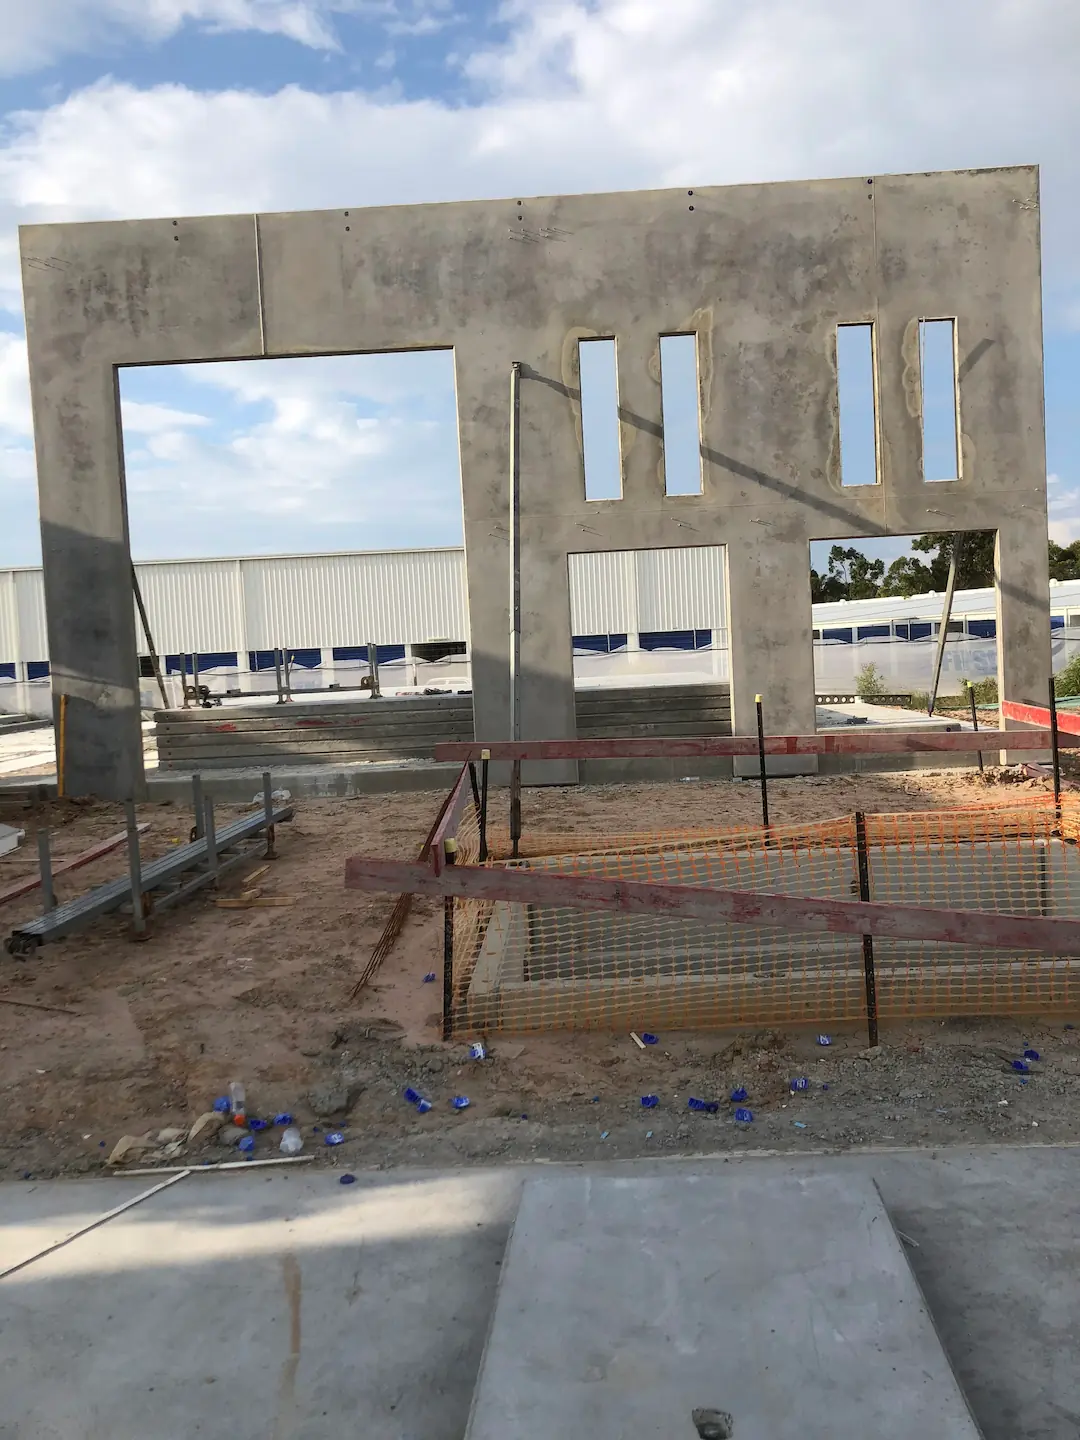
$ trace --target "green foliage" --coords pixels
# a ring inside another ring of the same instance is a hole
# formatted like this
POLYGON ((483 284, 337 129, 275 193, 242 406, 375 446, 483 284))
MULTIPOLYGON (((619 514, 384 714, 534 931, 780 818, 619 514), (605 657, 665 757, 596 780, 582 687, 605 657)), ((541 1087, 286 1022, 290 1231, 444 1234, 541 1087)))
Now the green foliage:
POLYGON ((870 663, 861 668, 856 675, 856 692, 860 699, 867 701, 875 700, 887 692, 887 688, 883 677, 874 664, 870 663))
POLYGON ((1054 678, 1055 695, 1060 698, 1080 695, 1080 655, 1076 655, 1054 678))
POLYGON ((879 559, 872 560, 857 549, 834 544, 830 549, 826 574, 822 576, 811 570, 812 598, 813 602, 872 598, 877 597, 885 571, 884 562, 879 559))
POLYGON ((1049 560, 1050 578, 1061 581, 1080 579, 1080 541, 1074 541, 1069 546, 1063 547, 1050 540, 1049 545, 1049 560))
MULTIPOLYGON (((951 533, 935 532, 914 538, 911 543, 913 554, 898 557, 885 572, 884 561, 869 559, 853 546, 832 545, 825 575, 811 570, 812 598, 814 602, 914 595, 945 591, 956 537, 951 533)), ((957 589, 988 588, 994 583, 995 531, 966 532, 961 549, 957 572, 957 589)), ((1055 574, 1055 563, 1062 570, 1073 567, 1080 579, 1080 541, 1066 550, 1050 543, 1051 573, 1055 574), (1055 561, 1055 550, 1062 559, 1055 561)), ((1062 573, 1057 578, 1071 578, 1062 573)))
POLYGON ((975 683, 971 687, 977 705, 993 705, 998 703, 999 699, 998 684, 996 678, 988 677, 975 683))

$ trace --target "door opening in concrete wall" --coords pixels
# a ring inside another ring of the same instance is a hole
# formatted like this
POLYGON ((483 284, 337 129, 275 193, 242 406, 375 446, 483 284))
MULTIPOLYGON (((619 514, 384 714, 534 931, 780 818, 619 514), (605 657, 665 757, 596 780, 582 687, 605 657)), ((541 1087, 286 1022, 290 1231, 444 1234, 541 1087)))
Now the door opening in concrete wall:
MULTIPOLYGON (((367 644, 377 644, 383 685, 435 683, 417 671, 412 646, 433 640, 467 641, 467 626, 461 546, 463 525, 453 351, 436 351, 120 369, 119 376, 129 531, 156 647, 167 672, 192 676, 197 655, 200 678, 216 694, 232 689, 275 692, 283 667, 293 691, 359 686, 368 669, 367 644)), ((137 619, 138 645, 145 658, 147 642, 137 619)))
POLYGON ((702 493, 702 469, 700 447, 700 412, 697 337, 695 333, 661 336, 660 343, 665 493, 669 495, 698 495, 702 493))
POLYGON ((575 686, 580 689, 631 686, 696 685, 726 684, 729 678, 725 558, 724 546, 572 554, 568 561, 575 686))
POLYGON ((954 319, 920 320, 919 338, 922 403, 923 453, 923 477, 926 482, 954 481, 960 477, 958 434, 958 397, 956 355, 956 328, 954 319))
POLYGON ((622 498, 622 485, 616 343, 614 339, 585 339, 578 343, 581 401, 581 425, 585 494, 586 500, 608 500, 622 498))
POLYGON ((841 483, 845 486, 875 485, 879 479, 877 435, 878 430, 874 354, 874 327, 870 324, 841 324, 836 328, 841 483))
MULTIPOLYGON (((812 615, 815 689, 818 696, 857 697, 881 704, 911 696, 915 709, 924 704, 933 684, 937 647, 944 616, 944 592, 949 566, 951 537, 934 534, 926 537, 857 538, 811 544, 812 615)), ((999 644, 995 597, 990 585, 957 590, 950 614, 938 694, 966 705, 965 682, 996 682, 999 644)), ((819 711, 818 726, 830 723, 819 711)))

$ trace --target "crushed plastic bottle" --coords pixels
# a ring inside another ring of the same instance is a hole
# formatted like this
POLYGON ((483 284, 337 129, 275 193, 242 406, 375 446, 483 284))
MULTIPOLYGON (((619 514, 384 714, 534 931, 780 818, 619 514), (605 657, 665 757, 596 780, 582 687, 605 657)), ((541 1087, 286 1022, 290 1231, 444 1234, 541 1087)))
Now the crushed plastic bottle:
POLYGON ((748 1093, 745 1087, 740 1086, 732 1090, 729 1097, 730 1101, 736 1103, 742 1102, 748 1099, 748 1093))
POLYGON ((299 1154, 303 1147, 303 1138, 299 1129, 294 1126, 290 1126, 284 1130, 281 1138, 279 1148, 282 1154, 289 1155, 299 1154))
POLYGON ((237 1125, 246 1126, 246 1098, 244 1085, 237 1080, 229 1084, 229 1109, 233 1122, 237 1125))
POLYGON ((452 1107, 457 1110, 462 1110, 469 1107, 470 1103, 468 1096, 454 1096, 451 1101, 452 1107))
POLYGON ((696 1112, 713 1113, 717 1113, 719 1109, 719 1102, 713 1101, 708 1101, 695 1097, 688 1097, 688 1109, 696 1112))
POLYGON ((817 1043, 819 1046, 826 1047, 831 1046, 832 1042, 831 1036, 826 1034, 819 1034, 817 1038, 817 1043))
POLYGON ((350 1185, 356 1183, 356 1175, 349 1173, 344 1173, 339 1179, 339 1185, 350 1185))
POLYGON ((644 1108, 655 1108, 658 1104, 659 1096, 650 1094, 641 1096, 641 1106, 644 1108))
POLYGON ((734 1115, 735 1122, 748 1124, 753 1122, 754 1118, 752 1111, 747 1108, 740 1107, 735 1110, 734 1115))
POLYGON ((810 1087, 810 1080, 806 1077, 796 1077, 791 1080, 790 1085, 790 1089, 791 1093, 802 1092, 808 1091, 810 1087))
POLYGON ((655 1045, 659 1043, 658 1036, 644 1031, 641 1036, 643 1042, 647 1045, 655 1045))
POLYGON ((487 1055, 486 1048, 483 1042, 473 1042, 470 1046, 470 1059, 480 1061, 486 1059, 487 1055))
POLYGON ((246 1154, 250 1154, 254 1151, 255 1141, 252 1135, 249 1134, 242 1137, 239 1142, 237 1147, 240 1152, 246 1154))
POLYGON ((406 1102, 415 1105, 422 1099, 421 1094, 414 1088, 410 1086, 403 1091, 403 1097, 406 1102))
POLYGON ((1030 1048, 1023 1051, 1024 1059, 1037 1062, 1041 1059, 1040 1052, 1030 1048))
POLYGON ((216 1113, 223 1114, 228 1114, 231 1109, 230 1099, 228 1095, 224 1095, 216 1098, 213 1103, 213 1109, 216 1113))
POLYGON ((292 1126, 294 1118, 293 1115, 287 1112, 281 1112, 275 1115, 273 1122, 274 1126, 279 1127, 292 1126))
POLYGON ((429 972, 424 975, 423 980, 424 983, 434 983, 437 977, 435 972, 429 972))
POLYGON ((269 1128, 270 1123, 266 1120, 252 1117, 248 1122, 248 1128, 253 1132, 258 1132, 269 1128))
POLYGON ((344 1143, 344 1135, 340 1132, 333 1131, 326 1134, 325 1139, 325 1144, 329 1146, 336 1146, 344 1143))
POLYGON ((1025 1073, 1029 1072, 1029 1067, 1025 1060, 1012 1060, 1012 1067, 1014 1071, 1025 1073))
POLYGON ((418 1113, 423 1114, 429 1112, 432 1108, 432 1102, 425 1098, 421 1098, 417 1103, 415 1107, 418 1113))

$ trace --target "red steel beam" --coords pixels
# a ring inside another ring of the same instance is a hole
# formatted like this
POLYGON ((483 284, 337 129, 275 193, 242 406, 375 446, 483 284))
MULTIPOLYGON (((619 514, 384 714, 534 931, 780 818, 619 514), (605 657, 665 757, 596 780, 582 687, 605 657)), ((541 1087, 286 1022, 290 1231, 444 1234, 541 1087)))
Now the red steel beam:
MULTIPOLYGON (((493 761, 665 757, 748 756, 758 754, 758 742, 755 736, 735 736, 532 741, 518 742, 448 742, 435 745, 434 756, 438 761, 455 761, 480 758, 481 750, 488 750, 493 761)), ((892 732, 859 728, 841 733, 798 736, 765 736, 766 755, 877 754, 921 752, 969 752, 999 748, 1017 750, 1050 748, 1050 730, 979 730, 892 732)), ((1071 742, 1062 737, 1062 743, 1080 743, 1080 722, 1075 729, 1079 741, 1071 742)))
POLYGON ((459 821, 466 804, 471 798, 471 786, 469 782, 469 768, 466 760, 457 781, 450 794, 449 800, 432 838, 430 853, 431 866, 436 876, 443 873, 445 859, 444 844, 447 839, 456 837, 459 821))
MULTIPOLYGON (((1050 724, 1050 716, 1048 707, 1024 704, 1019 702, 1003 701, 1000 708, 1003 718, 1048 728, 1050 724)), ((1065 735, 1080 735, 1080 713, 1057 709, 1057 723, 1059 734, 1059 743, 1071 743, 1064 740, 1065 735)), ((1008 748, 1020 748, 1011 739, 1008 748)), ((1007 732, 1011 735, 1031 732, 1007 732)))
POLYGON ((350 888, 404 892, 440 897, 450 894, 475 899, 743 924, 793 930, 952 943, 1062 955, 1080 955, 1080 920, 1020 916, 983 912, 798 897, 471 866, 448 867, 437 876, 425 865, 356 857, 346 860, 345 885, 350 888))
MULTIPOLYGON (((54 878, 90 864, 115 850, 127 841, 127 832, 123 831, 105 840, 67 861, 54 867, 52 872, 54 878)), ((0 892, 0 906, 29 893, 40 886, 42 878, 39 874, 27 877, 0 892)), ((138 833, 143 834, 150 828, 149 823, 143 823, 138 825, 138 833)))

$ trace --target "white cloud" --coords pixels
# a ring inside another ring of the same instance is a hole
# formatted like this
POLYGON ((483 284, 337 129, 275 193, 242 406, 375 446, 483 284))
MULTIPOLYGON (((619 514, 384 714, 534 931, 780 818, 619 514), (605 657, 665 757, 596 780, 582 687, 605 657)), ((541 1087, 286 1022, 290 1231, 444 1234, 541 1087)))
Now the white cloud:
MULTIPOLYGON (((1080 315, 1080 150, 1072 142, 1080 127, 1080 7, 1072 0, 916 0, 903 7, 886 0, 665 0, 512 0, 504 9, 510 40, 468 59, 473 99, 457 105, 381 92, 316 94, 291 85, 270 96, 236 90, 206 95, 175 84, 146 90, 105 80, 45 109, 9 116, 0 140, 0 305, 19 308, 19 280, 12 234, 14 221, 326 207, 683 184, 718 184, 818 176, 1037 162, 1043 165, 1044 254, 1050 327, 1080 315)), ((152 38, 186 23, 254 28, 317 25, 293 37, 307 44, 331 44, 333 15, 364 11, 391 25, 451 16, 451 5, 351 0, 191 0, 18 0, 22 38, 46 33, 39 16, 64 17, 69 37, 96 16, 152 38)), ((248 451, 232 446, 230 464, 274 463, 274 446, 302 468, 299 438, 319 434, 346 467, 375 465, 372 435, 350 428, 342 389, 297 373, 292 430, 275 382, 223 366, 212 379, 242 404, 262 397, 272 408, 271 430, 252 430, 248 451)), ((163 427, 179 454, 203 455, 208 436, 196 426, 163 427)), ((406 393, 385 378, 382 404, 397 404, 406 393)), ((284 496, 288 477, 278 466, 274 483, 284 496)))
POLYGON ((0 331, 0 435, 32 437, 32 425, 26 343, 24 337, 0 331))
POLYGON ((208 426, 211 422, 208 417, 162 405, 124 399, 122 407, 122 421, 124 434, 154 435, 179 429, 208 426))

